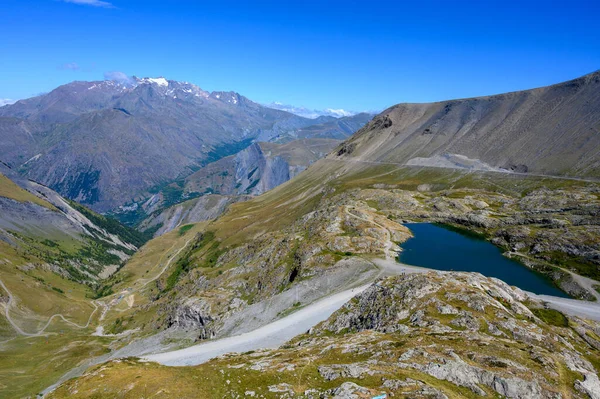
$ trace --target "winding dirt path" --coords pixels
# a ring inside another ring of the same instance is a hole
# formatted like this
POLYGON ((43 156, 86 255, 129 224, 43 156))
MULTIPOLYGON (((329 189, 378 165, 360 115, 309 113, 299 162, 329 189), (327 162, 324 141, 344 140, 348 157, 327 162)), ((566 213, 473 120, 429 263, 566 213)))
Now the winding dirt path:
MULTIPOLYGON (((102 301, 90 301, 94 309, 91 313, 85 325, 80 325, 68 319, 62 314, 53 314, 41 329, 34 333, 30 333, 25 331, 15 323, 10 314, 10 309, 14 304, 15 300, 13 295, 3 282, 0 279, 0 285, 8 295, 8 302, 4 305, 5 311, 5 317, 14 330, 20 335, 30 337, 34 337, 46 335, 45 331, 50 325, 54 319, 58 318, 62 320, 66 323, 78 329, 84 329, 88 328, 94 315, 98 310, 98 304, 104 308, 98 320, 102 321, 112 306, 102 301)), ((193 240, 193 236, 176 252, 172 255, 158 274, 151 279, 146 281, 139 287, 134 290, 125 290, 119 295, 124 295, 127 293, 133 295, 134 292, 140 290, 150 283, 160 278, 165 271, 169 268, 173 261, 188 245, 193 240)), ((175 246, 177 242, 171 246, 159 260, 160 263, 164 258, 175 246)), ((92 335, 103 335, 101 326, 92 335)), ((134 302, 128 298, 128 302, 134 302)))
MULTIPOLYGON (((158 274, 149 280, 141 279, 138 282, 144 281, 142 285, 138 287, 125 289, 118 293, 116 298, 109 302, 99 302, 104 308, 99 319, 99 324, 92 335, 97 336, 115 336, 112 334, 104 334, 104 328, 100 322, 103 321, 106 315, 112 308, 120 303, 121 299, 125 299, 128 304, 129 308, 131 308, 135 300, 134 294, 139 291, 152 282, 155 281, 162 276, 172 263, 178 256, 189 244, 195 237, 192 237, 178 250, 170 256, 167 262, 158 274)), ((176 241, 168 250, 166 250, 159 260, 159 264, 163 261, 165 256, 177 245, 176 241)), ((113 309, 118 312, 124 312, 129 310, 113 309)))
MULTIPOLYGON (((138 291, 143 288, 150 283, 156 280, 161 277, 164 273, 170 266, 172 262, 189 244, 194 238, 193 237, 186 241, 186 242, 180 249, 171 256, 159 274, 158 274, 149 280, 145 281, 142 286, 131 292, 138 291)), ((177 243, 176 241, 165 253, 165 255, 174 248, 177 243)), ((163 259, 164 255, 160 258, 163 259)))
POLYGON ((367 289, 371 283, 334 294, 317 301, 285 317, 270 323, 247 333, 211 341, 179 350, 146 356, 142 358, 162 364, 173 366, 183 366, 198 365, 223 354, 233 352, 244 352, 257 349, 276 348, 294 337, 307 331, 320 322, 325 320, 352 298, 367 289))
POLYGON ((31 337, 45 335, 44 332, 55 318, 60 318, 65 322, 79 329, 85 329, 89 327, 92 318, 95 313, 98 309, 98 307, 94 301, 91 301, 91 303, 94 307, 94 309, 90 315, 86 324, 82 326, 65 318, 62 314, 55 314, 50 317, 46 323, 40 330, 35 333, 30 333, 26 332, 19 327, 12 319, 10 315, 10 308, 14 301, 14 298, 12 294, 0 279, 0 285, 7 293, 9 298, 8 302, 5 306, 5 316, 8 321, 16 332, 21 335, 31 337))

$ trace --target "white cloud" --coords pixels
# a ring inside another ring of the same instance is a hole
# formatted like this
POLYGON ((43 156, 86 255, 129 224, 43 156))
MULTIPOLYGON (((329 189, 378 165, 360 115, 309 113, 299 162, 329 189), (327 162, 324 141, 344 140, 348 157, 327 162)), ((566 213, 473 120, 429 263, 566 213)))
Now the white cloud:
POLYGON ((5 99, 0 98, 0 107, 7 105, 8 105, 12 104, 16 102, 16 100, 8 99, 5 98, 5 99))
POLYGON ((111 71, 109 72, 105 72, 104 75, 105 80, 109 80, 117 82, 123 84, 127 85, 131 85, 135 84, 135 80, 131 77, 124 73, 119 71, 111 71))
POLYGON ((266 104, 267 107, 288 112, 307 118, 312 119, 316 118, 321 115, 314 110, 310 110, 304 107, 298 107, 290 105, 286 105, 279 102, 274 102, 270 104, 266 104))
POLYGON ((351 116, 356 114, 356 112, 348 111, 341 109, 334 109, 330 108, 323 110, 311 110, 304 107, 298 107, 290 105, 286 105, 279 102, 274 102, 270 104, 266 104, 266 106, 272 108, 292 113, 306 118, 313 119, 317 118, 320 116, 332 116, 338 118, 347 116, 351 116))
POLYGON ((111 3, 99 0, 63 0, 64 2, 82 5, 86 5, 95 7, 108 8, 115 8, 111 3))
POLYGON ((328 108, 323 111, 325 115, 328 115, 336 117, 343 117, 355 115, 356 113, 351 111, 347 111, 343 109, 334 109, 328 108))

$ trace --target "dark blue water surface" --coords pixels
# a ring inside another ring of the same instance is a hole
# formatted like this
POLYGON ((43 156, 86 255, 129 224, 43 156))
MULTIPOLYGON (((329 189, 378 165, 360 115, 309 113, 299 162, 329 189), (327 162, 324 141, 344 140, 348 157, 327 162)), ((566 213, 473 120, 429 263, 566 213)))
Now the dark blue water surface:
POLYGON ((560 290, 548 279, 543 276, 528 269, 519 263, 503 256, 500 249, 485 240, 456 232, 440 225, 425 223, 411 223, 405 225, 413 232, 414 236, 402 245, 403 250, 399 257, 400 262, 411 265, 440 270, 455 271, 478 272, 486 276, 498 278, 509 284, 534 293, 564 297, 569 297, 560 290))

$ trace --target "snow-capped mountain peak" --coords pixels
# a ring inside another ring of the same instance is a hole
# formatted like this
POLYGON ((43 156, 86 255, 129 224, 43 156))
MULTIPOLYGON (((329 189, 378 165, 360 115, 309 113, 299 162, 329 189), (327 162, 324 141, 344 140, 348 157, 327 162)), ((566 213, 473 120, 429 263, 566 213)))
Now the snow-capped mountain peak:
POLYGON ((163 77, 159 77, 157 78, 145 78, 137 79, 138 84, 155 84, 159 86, 168 87, 170 82, 163 77))

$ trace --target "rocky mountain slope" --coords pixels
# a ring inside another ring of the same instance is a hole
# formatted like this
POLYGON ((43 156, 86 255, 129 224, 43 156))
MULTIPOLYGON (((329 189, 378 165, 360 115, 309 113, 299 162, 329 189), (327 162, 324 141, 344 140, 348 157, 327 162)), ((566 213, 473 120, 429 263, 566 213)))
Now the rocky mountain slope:
POLYGON ((436 166, 460 168, 504 170, 528 173, 599 178, 600 174, 600 162, 598 155, 600 148, 600 72, 596 72, 574 80, 542 88, 498 95, 425 104, 400 104, 387 109, 375 120, 345 143, 329 158, 355 162, 386 162, 419 166, 436 166))
POLYGON ((110 293, 103 285, 102 281, 112 275, 147 241, 148 237, 62 197, 50 188, 22 177, 7 165, 0 162, 0 353, 3 360, 0 366, 0 398, 27 397, 56 380, 64 372, 102 347, 102 342, 90 336, 89 326, 102 314, 94 299, 110 293))
POLYGON ((61 386, 51 397, 135 397, 141 394, 174 397, 355 398, 371 398, 385 393, 391 397, 431 398, 455 398, 502 397, 518 399, 545 398, 595 398, 600 396, 598 324, 575 318, 544 308, 543 304, 499 281, 476 274, 452 273, 442 274, 430 273, 426 275, 413 274, 381 280, 349 302, 326 321, 278 349, 227 355, 200 366, 175 368, 129 359, 101 365, 91 369, 84 375, 61 386))
POLYGON ((0 179, 1 183, 0 196, 0 241, 20 250, 27 256, 36 258, 27 268, 45 268, 70 279, 82 282, 96 280, 101 276, 108 277, 138 249, 147 240, 144 236, 133 230, 122 226, 62 197, 52 190, 42 185, 21 177, 5 164, 0 164, 0 179))
MULTIPOLYGON (((49 186, 64 196, 104 212, 146 196, 151 188, 163 185, 190 174, 207 163, 237 152, 259 138, 264 141, 274 139, 289 140, 298 136, 297 131, 316 124, 314 135, 321 136, 347 137, 354 127, 358 128, 362 119, 366 122, 367 116, 349 117, 348 122, 329 119, 316 121, 259 105, 236 93, 230 92, 207 92, 192 84, 157 78, 135 79, 128 82, 74 82, 60 87, 47 94, 21 101, 0 108, 0 148, 2 159, 22 175, 49 186)), ((299 136, 311 136, 305 132, 299 136)))
POLYGON ((215 218, 223 212, 228 204, 246 199, 251 195, 259 195, 289 180, 304 170, 311 164, 323 157, 338 144, 340 140, 328 139, 297 139, 284 144, 259 142, 251 145, 238 153, 207 165, 185 179, 170 185, 148 199, 125 206, 115 216, 122 220, 128 221, 143 220, 137 227, 140 231, 151 231, 158 235, 163 234, 183 224, 194 223, 215 218))
POLYGON ((137 229, 147 234, 152 234, 155 238, 183 226, 196 223, 215 219, 226 211, 227 207, 232 203, 249 199, 249 196, 239 195, 230 195, 208 194, 200 197, 188 200, 169 207, 165 209, 160 208, 141 222, 137 229))

